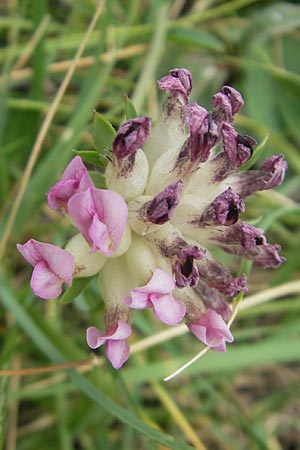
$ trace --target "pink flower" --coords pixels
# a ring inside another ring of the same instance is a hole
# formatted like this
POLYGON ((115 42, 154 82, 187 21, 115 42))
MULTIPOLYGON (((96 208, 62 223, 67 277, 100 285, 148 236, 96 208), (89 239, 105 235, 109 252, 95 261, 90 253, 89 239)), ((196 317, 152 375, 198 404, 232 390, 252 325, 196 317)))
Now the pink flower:
POLYGON ((205 314, 200 314, 198 320, 192 322, 187 324, 190 331, 200 340, 206 345, 213 348, 215 350, 223 352, 226 351, 226 342, 233 342, 233 337, 228 327, 222 318, 217 312, 210 308, 208 308, 205 314))
POLYGON ((72 284, 72 275, 74 268, 74 258, 69 252, 51 244, 39 242, 31 238, 28 242, 22 245, 17 244, 17 249, 22 255, 34 268, 31 280, 31 287, 35 294, 45 299, 49 299, 57 297, 61 294, 63 281, 70 285, 72 284))
POLYGON ((155 315, 159 320, 169 325, 174 325, 181 321, 185 314, 186 310, 185 304, 180 300, 173 297, 172 293, 176 288, 175 282, 169 274, 160 269, 156 269, 153 273, 153 275, 149 282, 144 286, 132 289, 130 297, 125 297, 124 301, 127 306, 137 309, 142 309, 152 307, 155 315))
POLYGON ((71 198, 68 203, 68 211, 75 225, 83 235, 86 240, 92 247, 92 252, 99 250, 106 255, 111 256, 117 249, 121 241, 124 230, 127 222, 128 210, 127 206, 123 198, 115 192, 108 190, 103 190, 94 188, 90 188, 85 191, 78 193, 71 198))
POLYGON ((50 190, 47 195, 48 204, 51 209, 55 209, 62 208, 67 209, 67 205, 68 201, 72 196, 78 192, 82 192, 91 187, 93 187, 93 183, 88 174, 88 172, 80 157, 76 156, 68 165, 63 173, 61 180, 56 183, 50 190))
POLYGON ((107 357, 110 361, 115 369, 120 369, 127 360, 129 356, 130 350, 127 340, 131 333, 131 327, 128 323, 118 320, 116 327, 105 335, 105 334, 95 327, 88 327, 86 334, 86 339, 88 344, 90 348, 95 349, 106 343, 106 353, 107 357))

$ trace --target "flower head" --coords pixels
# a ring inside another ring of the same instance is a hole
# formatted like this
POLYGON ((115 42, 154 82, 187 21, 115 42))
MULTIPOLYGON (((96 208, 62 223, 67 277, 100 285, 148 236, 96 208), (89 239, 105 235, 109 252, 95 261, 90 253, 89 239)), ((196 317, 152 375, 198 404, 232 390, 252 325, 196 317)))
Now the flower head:
POLYGON ((246 274, 236 276, 213 256, 211 249, 215 247, 229 253, 251 259, 263 268, 277 268, 285 259, 279 255, 280 246, 268 243, 263 231, 239 219, 245 208, 244 198, 259 190, 270 189, 282 183, 287 165, 280 154, 269 158, 256 170, 239 170, 251 158, 256 142, 252 137, 238 133, 232 123, 243 104, 242 95, 232 87, 224 86, 212 99, 212 110, 208 111, 195 102, 189 103, 193 77, 187 69, 177 68, 158 81, 159 88, 167 93, 160 118, 152 129, 149 116, 138 117, 123 122, 112 143, 112 155, 103 174, 107 189, 99 189, 93 186, 83 162, 78 156, 69 164, 61 179, 48 193, 48 203, 51 208, 63 207, 80 233, 67 244, 67 251, 56 248, 49 252, 50 245, 31 240, 23 246, 18 246, 19 250, 30 263, 35 266, 32 286, 35 291, 46 298, 59 294, 64 281, 70 284, 72 277, 99 275, 99 288, 105 304, 105 333, 94 326, 87 329, 87 344, 94 349, 105 344, 107 357, 115 368, 120 368, 129 356, 128 338, 131 332, 131 310, 152 308, 156 317, 165 324, 174 325, 184 319, 190 331, 207 346, 218 351, 225 351, 227 342, 233 342, 233 337, 226 323, 231 317, 231 299, 239 293, 248 291, 246 274))

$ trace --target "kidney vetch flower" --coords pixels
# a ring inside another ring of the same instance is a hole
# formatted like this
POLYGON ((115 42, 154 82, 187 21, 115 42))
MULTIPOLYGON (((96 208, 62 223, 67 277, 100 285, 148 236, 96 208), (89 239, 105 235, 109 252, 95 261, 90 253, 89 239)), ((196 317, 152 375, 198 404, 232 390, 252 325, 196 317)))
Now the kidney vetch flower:
POLYGON ((49 208, 61 210, 68 215, 79 232, 67 243, 64 249, 32 239, 17 248, 34 268, 31 284, 33 291, 39 296, 46 299, 60 295, 63 283, 72 284, 72 279, 98 275, 100 292, 105 303, 105 330, 101 332, 94 324, 86 330, 87 343, 93 350, 105 344, 107 357, 115 368, 120 368, 128 358, 130 351, 127 339, 131 333, 132 310, 152 308, 157 319, 168 325, 174 325, 184 320, 191 333, 208 346, 218 351, 226 351, 226 342, 233 342, 233 337, 227 325, 231 312, 230 300, 241 291, 246 292, 246 275, 236 276, 212 256, 211 250, 214 246, 229 253, 251 259, 263 268, 277 268, 285 259, 279 255, 280 247, 268 243, 263 231, 238 218, 245 210, 244 198, 258 191, 274 188, 283 181, 286 165, 281 154, 270 157, 257 170, 239 171, 251 157, 256 143, 252 137, 239 134, 232 125, 233 119, 243 104, 242 96, 233 87, 225 86, 212 99, 211 112, 188 99, 192 88, 191 73, 185 69, 173 69, 157 83, 167 94, 159 120, 151 131, 151 120, 148 116, 136 117, 123 123, 112 141, 110 158, 103 173, 107 189, 95 186, 81 158, 77 155, 65 170, 61 179, 50 190, 47 196, 49 208))

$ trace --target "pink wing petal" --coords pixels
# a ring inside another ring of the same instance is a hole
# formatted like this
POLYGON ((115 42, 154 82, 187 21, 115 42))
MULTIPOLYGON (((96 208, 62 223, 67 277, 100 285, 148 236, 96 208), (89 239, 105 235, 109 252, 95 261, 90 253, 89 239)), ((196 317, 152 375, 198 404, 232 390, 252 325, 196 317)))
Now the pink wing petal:
POLYGON ((28 242, 22 245, 17 244, 17 249, 22 255, 32 266, 36 266, 38 263, 43 262, 47 265, 49 270, 61 280, 70 285, 72 284, 72 276, 74 268, 74 258, 70 253, 54 245, 37 241, 31 238, 28 242))
POLYGON ((61 294, 62 290, 62 280, 55 274, 51 271, 45 262, 41 261, 35 265, 35 267, 33 271, 30 285, 35 294, 44 299, 52 299, 57 297, 61 294))
POLYGON ((56 183, 50 190, 47 194, 47 198, 48 204, 51 209, 57 209, 65 206, 71 196, 75 193, 78 182, 72 178, 68 180, 62 180, 56 183))
POLYGON ((113 191, 90 188, 82 193, 75 194, 68 202, 68 211, 75 225, 81 232, 90 245, 94 244, 102 252, 109 255, 113 254, 120 244, 127 220, 128 210, 126 203, 120 195, 113 191), (99 226, 101 222, 105 225, 109 236, 110 242, 108 247, 107 233, 104 233, 104 228, 99 226), (97 234, 100 228, 103 241, 99 242, 101 238, 97 234), (92 227, 91 226, 95 216, 98 215, 92 227), (92 232, 93 239, 92 240, 90 232, 92 232))
POLYGON ((102 335, 104 335, 98 328, 94 327, 89 327, 86 332, 86 339, 87 343, 90 348, 95 349, 99 347, 105 343, 106 342, 106 338, 102 335))
POLYGON ((188 327, 192 334, 193 334, 202 342, 206 345, 208 345, 207 339, 206 336, 206 328, 204 325, 200 325, 197 323, 191 323, 187 325, 189 326, 188 327))
POLYGON ((43 259, 40 253, 34 244, 38 241, 33 240, 35 239, 30 239, 24 244, 17 244, 17 248, 18 250, 27 261, 33 266, 34 266, 43 259))
POLYGON ((177 288, 173 279, 169 274, 164 271, 160 269, 156 269, 153 273, 151 280, 144 286, 133 290, 142 293, 146 293, 153 294, 151 293, 166 294, 170 293, 177 288))
POLYGON ((36 249, 40 254, 42 258, 47 264, 49 268, 55 275, 61 279, 61 281, 65 281, 68 285, 72 285, 72 276, 74 268, 74 257, 70 253, 63 249, 54 245, 35 241, 34 244, 36 249))
POLYGON ((71 217, 73 222, 82 234, 88 243, 91 245, 92 243, 91 239, 89 235, 89 229, 96 211, 95 212, 95 208, 91 192, 91 188, 83 192, 75 194, 68 202, 68 211, 71 217))
POLYGON ((113 251, 110 248, 111 240, 108 231, 107 226, 99 220, 98 214, 95 214, 91 224, 88 231, 89 236, 93 244, 92 248, 92 252, 94 252, 98 249, 103 253, 108 256, 112 255, 113 251))
POLYGON ((130 352, 130 348, 128 342, 124 339, 120 340, 109 340, 106 345, 106 353, 107 357, 115 369, 120 369, 127 360, 129 356, 130 352))
POLYGON ((126 224, 128 215, 128 208, 126 203, 120 195, 114 191, 92 188, 91 190, 95 208, 100 220, 107 226, 111 241, 111 249, 113 253, 118 247, 121 241, 126 224))
POLYGON ((112 340, 121 340, 126 339, 131 335, 132 331, 131 326, 127 323, 120 320, 118 320, 117 328, 116 329, 112 335, 108 336, 107 335, 107 339, 112 340))
POLYGON ((50 190, 47 195, 48 204, 51 209, 56 209, 62 207, 66 207, 68 201, 72 196, 78 192, 84 191, 89 188, 93 187, 93 183, 88 174, 88 172, 80 157, 76 156, 69 164, 65 170, 60 181, 57 182, 50 190))
POLYGON ((186 307, 184 303, 180 300, 175 298, 171 295, 151 295, 151 299, 153 306, 153 310, 156 317, 161 321, 169 325, 174 325, 180 322, 183 318, 186 312, 186 307))
POLYGON ((149 308, 153 305, 149 299, 149 295, 146 293, 140 293, 138 289, 140 288, 136 288, 131 290, 131 296, 125 296, 123 300, 126 305, 131 308, 136 309, 142 309, 149 308))
POLYGON ((87 170, 82 160, 79 156, 75 156, 70 162, 64 171, 61 179, 64 180, 73 179, 80 180, 82 176, 86 173, 87 173, 87 170))
POLYGON ((220 344, 216 346, 212 346, 212 349, 216 351, 222 352, 226 352, 226 343, 224 338, 220 344))
POLYGON ((209 319, 212 328, 218 332, 220 336, 221 336, 226 339, 225 340, 229 342, 233 342, 234 338, 227 325, 220 315, 215 311, 213 309, 209 308, 207 311, 207 315, 209 319))
POLYGON ((78 192, 82 192, 86 190, 91 187, 94 187, 93 181, 91 179, 87 171, 86 171, 81 178, 78 188, 78 192))

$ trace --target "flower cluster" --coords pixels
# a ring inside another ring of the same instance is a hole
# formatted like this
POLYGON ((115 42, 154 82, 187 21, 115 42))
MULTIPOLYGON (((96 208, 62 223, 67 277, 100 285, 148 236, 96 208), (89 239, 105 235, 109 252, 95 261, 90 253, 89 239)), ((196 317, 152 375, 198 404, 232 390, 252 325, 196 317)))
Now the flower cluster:
POLYGON ((68 165, 61 178, 50 190, 47 196, 49 208, 62 209, 79 231, 63 249, 31 239, 23 245, 16 246, 20 252, 34 268, 30 286, 38 296, 47 299, 59 296, 64 282, 71 286, 72 278, 99 275, 99 287, 105 303, 105 332, 91 325, 87 330, 86 338, 89 346, 94 349, 105 344, 107 357, 115 368, 120 368, 128 358, 130 350, 127 340, 131 332, 131 309, 152 308, 156 317, 165 324, 175 325, 184 319, 190 331, 205 344, 218 351, 225 351, 227 342, 233 342, 233 337, 226 323, 231 315, 230 299, 246 289, 246 275, 236 277, 211 255, 209 248, 216 247, 233 254, 249 258, 264 268, 277 268, 284 260, 278 253, 281 247, 267 243, 264 231, 238 219, 245 209, 244 198, 259 190, 271 189, 282 182, 287 167, 282 155, 271 156, 257 170, 241 171, 237 170, 251 158, 255 141, 247 135, 240 135, 232 125, 234 117, 244 103, 241 96, 233 87, 225 86, 212 99, 212 112, 208 111, 195 102, 189 103, 188 98, 192 88, 191 74, 185 69, 173 69, 158 82, 159 88, 168 93, 160 118, 151 131, 151 119, 146 116, 134 118, 123 123, 112 142, 112 154, 104 173, 107 190, 95 187, 81 158, 77 155, 68 165))

